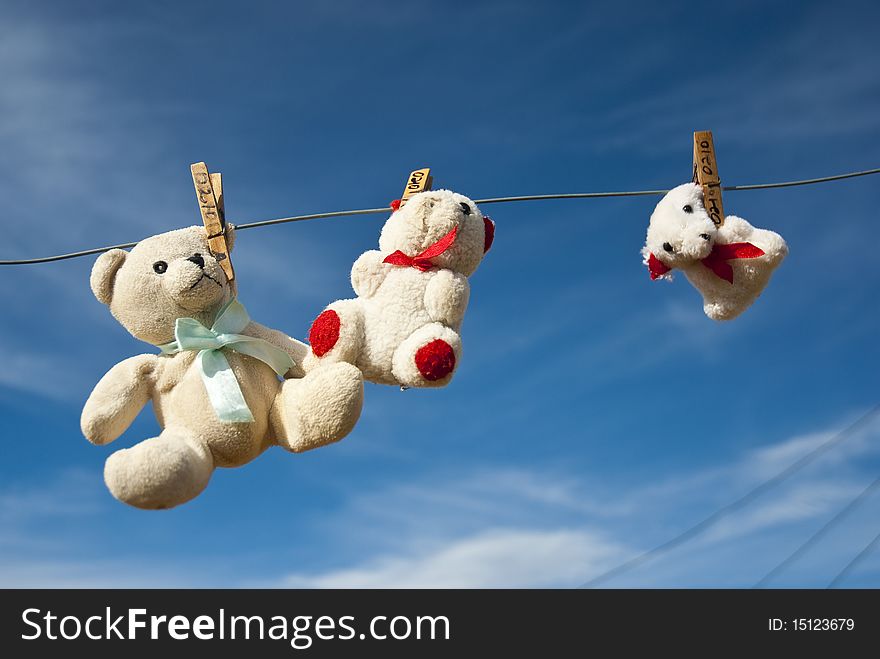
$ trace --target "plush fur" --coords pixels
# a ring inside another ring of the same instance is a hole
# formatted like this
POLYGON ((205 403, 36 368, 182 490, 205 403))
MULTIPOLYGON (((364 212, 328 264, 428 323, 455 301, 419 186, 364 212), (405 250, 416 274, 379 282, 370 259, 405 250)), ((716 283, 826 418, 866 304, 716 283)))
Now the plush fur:
MULTIPOLYGON (((124 432, 149 400, 163 431, 158 436, 112 454, 105 463, 105 481, 114 497, 136 507, 151 509, 170 508, 192 499, 205 488, 215 467, 235 467, 249 462, 274 443, 296 453, 340 440, 351 431, 359 416, 363 398, 363 377, 356 367, 342 363, 306 376, 300 367, 309 347, 279 332, 252 322, 240 333, 260 338, 287 352, 295 363, 282 382, 264 362, 227 348, 223 350, 256 421, 249 423, 220 422, 208 398, 194 350, 171 355, 141 354, 118 363, 101 379, 83 407, 81 429, 90 442, 101 445, 112 442, 124 432)), ((98 300, 108 305, 113 316, 136 338, 157 346, 173 341, 176 319, 189 316, 210 328, 219 309, 235 295, 235 289, 209 251, 202 227, 191 227, 147 238, 128 252, 116 249, 99 256, 91 274, 91 286, 98 300)))
POLYGON ((721 228, 716 228, 704 209, 701 188, 695 182, 677 186, 663 197, 651 216, 642 256, 653 278, 671 278, 672 269, 680 269, 703 296, 705 314, 713 320, 729 320, 738 316, 753 303, 765 288, 773 272, 788 253, 787 245, 780 235, 771 231, 755 228, 742 218, 727 215, 721 228))
POLYGON ((418 193, 389 217, 380 234, 379 249, 363 253, 353 265, 350 278, 357 298, 334 302, 317 318, 310 333, 311 351, 304 363, 309 372, 321 365, 344 362, 356 365, 371 382, 412 387, 440 387, 449 382, 461 357, 460 329, 469 298, 468 277, 477 269, 494 236, 494 226, 468 197, 447 190, 418 193))

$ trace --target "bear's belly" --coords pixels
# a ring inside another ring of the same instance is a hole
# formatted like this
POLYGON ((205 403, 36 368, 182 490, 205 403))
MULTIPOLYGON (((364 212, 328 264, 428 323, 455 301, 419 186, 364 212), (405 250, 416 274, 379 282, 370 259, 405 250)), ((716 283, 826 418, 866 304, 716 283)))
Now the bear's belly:
POLYGON ((227 423, 219 419, 207 395, 200 368, 195 362, 195 352, 186 352, 162 358, 162 371, 158 379, 153 403, 156 416, 161 426, 184 429, 204 443, 211 451, 217 467, 236 467, 251 461, 269 446, 269 412, 281 383, 270 368, 259 360, 224 349, 224 354, 228 360, 255 420, 250 423, 227 423))
POLYGON ((396 381, 391 377, 392 359, 395 350, 411 333, 432 321, 424 306, 425 290, 432 274, 409 268, 396 270, 389 274, 374 296, 363 300, 364 329, 365 341, 358 365, 367 380, 392 384, 396 381))

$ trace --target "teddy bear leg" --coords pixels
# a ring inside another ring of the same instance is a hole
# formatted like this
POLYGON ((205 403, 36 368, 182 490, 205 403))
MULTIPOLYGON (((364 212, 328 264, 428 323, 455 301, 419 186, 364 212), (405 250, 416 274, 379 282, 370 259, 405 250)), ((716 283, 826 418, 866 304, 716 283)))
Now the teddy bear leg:
POLYGON ((401 385, 412 387, 444 387, 451 379, 461 355, 461 339, 458 333, 446 326, 435 322, 421 327, 404 340, 395 351, 392 358, 392 373, 401 385))
POLYGON ((308 373, 303 378, 285 380, 275 400, 270 417, 273 427, 275 441, 280 446, 292 452, 301 452, 339 441, 351 431, 359 418, 363 402, 363 379, 360 369, 350 364, 342 362, 323 366, 308 373))
POLYGON ((359 357, 364 340, 363 318, 360 306, 356 300, 341 300, 331 304, 313 321, 309 334, 310 349, 304 361, 304 369, 308 372, 321 363, 345 362, 354 365, 359 357))
POLYGON ((109 456, 105 464, 104 475, 105 481, 113 496, 124 503, 143 509, 162 509, 171 508, 194 498, 206 487, 214 469, 214 460, 207 447, 187 432, 179 429, 166 428, 159 436, 143 441, 131 448, 118 451, 109 456))

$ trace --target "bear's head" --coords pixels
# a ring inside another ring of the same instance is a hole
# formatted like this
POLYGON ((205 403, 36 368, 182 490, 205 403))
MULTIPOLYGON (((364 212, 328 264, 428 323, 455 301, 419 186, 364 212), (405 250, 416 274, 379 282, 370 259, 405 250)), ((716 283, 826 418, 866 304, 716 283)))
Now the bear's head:
POLYGON ((660 200, 651 216, 645 246, 642 251, 646 260, 652 254, 664 264, 671 268, 706 258, 712 250, 717 233, 717 229, 704 208, 701 187, 694 183, 686 183, 671 190, 660 200))
MULTIPOLYGON (((109 306, 111 313, 134 337, 154 345, 161 345, 174 340, 175 321, 181 317, 193 317, 207 327, 211 326, 220 307, 235 296, 234 282, 229 282, 219 263, 210 252, 204 227, 193 226, 150 237, 140 242, 129 252, 119 249, 113 249, 102 254, 93 266, 90 283, 93 292, 99 301, 109 306)), ((230 250, 234 239, 233 226, 229 225, 226 232, 230 250)))
POLYGON ((476 270, 484 255, 491 246, 494 236, 494 223, 488 218, 483 216, 473 201, 463 195, 447 190, 435 190, 416 194, 394 212, 386 222, 380 235, 379 246, 382 253, 387 255, 397 251, 411 257, 416 257, 454 232, 454 239, 444 251, 430 259, 434 265, 469 276, 476 270))

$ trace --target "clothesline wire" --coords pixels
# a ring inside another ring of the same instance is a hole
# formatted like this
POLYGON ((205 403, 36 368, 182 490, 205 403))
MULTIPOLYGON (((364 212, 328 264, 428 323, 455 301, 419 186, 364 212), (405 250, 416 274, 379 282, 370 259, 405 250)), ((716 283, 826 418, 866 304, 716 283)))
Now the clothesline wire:
POLYGON ((832 589, 837 587, 855 568, 859 564, 880 544, 880 532, 838 573, 826 588, 832 589))
POLYGON ((752 587, 754 588, 763 588, 790 565, 814 546, 836 526, 852 513, 880 487, 880 476, 873 481, 845 506, 832 517, 819 529, 795 549, 792 553, 779 563, 752 587))
POLYGON ((724 506, 672 538, 602 573, 583 584, 580 588, 593 588, 609 580, 633 569, 662 554, 666 553, 699 536, 723 518, 746 506, 808 465, 816 459, 842 443, 852 436, 876 415, 880 412, 880 402, 871 408, 857 420, 775 475, 756 486, 734 501, 724 506))
MULTIPOLYGON (((473 200, 479 205, 511 202, 602 198, 648 196, 659 196, 665 194, 670 190, 643 190, 636 191, 571 193, 499 197, 473 200)), ((328 212, 302 215, 236 224, 236 231, 301 221, 349 216, 380 214, 389 213, 389 207, 328 212)), ((721 186, 723 191, 740 191, 782 188, 823 183, 880 173, 880 168, 877 168, 824 177, 783 182, 760 184, 721 186)), ((114 249, 124 249, 136 246, 136 242, 118 244, 88 249, 69 253, 28 259, 0 260, 0 265, 24 265, 44 263, 64 260, 102 253, 114 249)))

